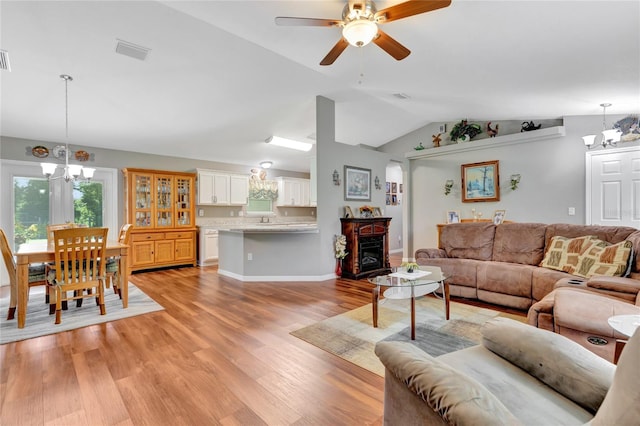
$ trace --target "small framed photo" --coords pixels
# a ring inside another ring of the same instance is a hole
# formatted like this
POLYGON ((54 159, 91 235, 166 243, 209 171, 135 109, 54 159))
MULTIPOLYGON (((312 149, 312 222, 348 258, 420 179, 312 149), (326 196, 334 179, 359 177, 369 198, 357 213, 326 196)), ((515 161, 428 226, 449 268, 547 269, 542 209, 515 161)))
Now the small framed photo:
POLYGON ((378 207, 373 207, 373 216, 376 217, 382 217, 382 213, 380 208, 378 207))
POLYGON ((344 169, 345 183, 344 188, 345 192, 344 201, 371 201, 371 170, 367 169, 344 165, 344 169))
POLYGON ((403 193, 403 185, 401 182, 399 185, 399 193, 403 193))
POLYGON ((397 205, 398 203, 397 198, 397 194, 393 193, 392 195, 391 193, 391 204, 393 205, 397 205))
POLYGON ((392 194, 396 194, 397 192, 397 184, 396 182, 392 182, 391 187, 391 192, 392 194))
POLYGON ((496 225, 502 224, 504 220, 506 214, 506 210, 496 210, 494 213, 493 219, 493 223, 496 225))
POLYGON ((460 223, 460 216, 458 211, 448 211, 447 214, 447 224, 460 223))
POLYGON ((354 218, 354 215, 350 206, 345 206, 344 209, 344 217, 347 218, 354 218))
POLYGON ((388 195, 391 191, 391 184, 390 182, 386 182, 386 192, 388 195))
POLYGON ((389 193, 387 194, 386 195, 386 203, 384 204, 388 205, 391 205, 391 194, 389 193))

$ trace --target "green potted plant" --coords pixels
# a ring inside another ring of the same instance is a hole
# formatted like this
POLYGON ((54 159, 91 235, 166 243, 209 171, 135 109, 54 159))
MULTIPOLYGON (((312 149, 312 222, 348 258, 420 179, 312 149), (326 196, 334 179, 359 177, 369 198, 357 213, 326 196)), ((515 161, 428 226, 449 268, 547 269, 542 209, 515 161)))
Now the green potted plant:
POLYGON ((470 123, 466 120, 460 120, 462 121, 454 125, 450 132, 450 137, 453 142, 457 142, 458 140, 466 142, 470 140, 482 132, 480 125, 474 123, 470 123))

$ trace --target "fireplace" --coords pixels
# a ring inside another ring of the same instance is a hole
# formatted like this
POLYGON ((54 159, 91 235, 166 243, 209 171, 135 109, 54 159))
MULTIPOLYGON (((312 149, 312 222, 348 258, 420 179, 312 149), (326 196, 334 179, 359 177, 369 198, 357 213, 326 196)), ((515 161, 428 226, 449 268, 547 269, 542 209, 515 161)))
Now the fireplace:
POLYGON ((388 237, 390 218, 378 217, 374 218, 342 218, 342 234, 346 236, 347 242, 346 250, 349 254, 343 261, 343 276, 347 278, 359 279, 389 273, 390 269, 388 250, 388 237))

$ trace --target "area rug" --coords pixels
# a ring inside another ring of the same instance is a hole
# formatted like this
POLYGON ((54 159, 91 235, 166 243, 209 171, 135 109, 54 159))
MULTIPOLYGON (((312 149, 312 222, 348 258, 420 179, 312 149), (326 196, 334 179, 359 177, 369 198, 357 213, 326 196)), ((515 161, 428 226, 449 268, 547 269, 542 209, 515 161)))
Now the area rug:
POLYGON ((379 305, 378 328, 372 327, 372 308, 370 304, 291 332, 291 334, 309 343, 381 376, 384 376, 384 367, 375 354, 374 349, 376 342, 384 340, 395 340, 408 341, 435 356, 478 344, 481 340, 480 329, 483 323, 494 317, 501 316, 523 321, 524 317, 459 303, 452 301, 450 305, 450 321, 445 320, 443 301, 434 297, 424 297, 416 300, 416 340, 410 341, 410 300, 402 300, 386 299, 379 305))
POLYGON ((6 296, 0 299, 0 344, 8 343, 61 332, 96 324, 104 323, 165 309, 133 284, 129 282, 129 300, 127 309, 123 309, 121 299, 110 289, 105 289, 105 297, 106 315, 99 315, 99 309, 91 299, 84 300, 82 307, 76 308, 74 301, 69 303, 69 309, 62 312, 62 321, 59 325, 54 324, 55 315, 49 315, 49 305, 44 302, 44 286, 30 288, 25 329, 17 329, 17 318, 12 320, 6 320, 9 303, 8 290, 6 296))

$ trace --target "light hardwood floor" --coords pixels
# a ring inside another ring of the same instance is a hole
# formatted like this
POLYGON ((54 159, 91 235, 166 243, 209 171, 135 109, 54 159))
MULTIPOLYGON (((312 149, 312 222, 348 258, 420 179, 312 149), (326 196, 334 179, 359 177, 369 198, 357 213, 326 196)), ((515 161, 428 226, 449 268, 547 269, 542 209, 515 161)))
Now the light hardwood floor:
POLYGON ((134 425, 292 425, 315 425, 382 424, 384 379, 292 336, 288 332, 371 302, 370 287, 366 281, 330 280, 322 282, 262 283, 244 283, 218 276, 215 267, 173 269, 131 275, 131 281, 164 307, 164 311, 63 333, 0 346, 0 425, 100 425, 105 424, 134 425))

